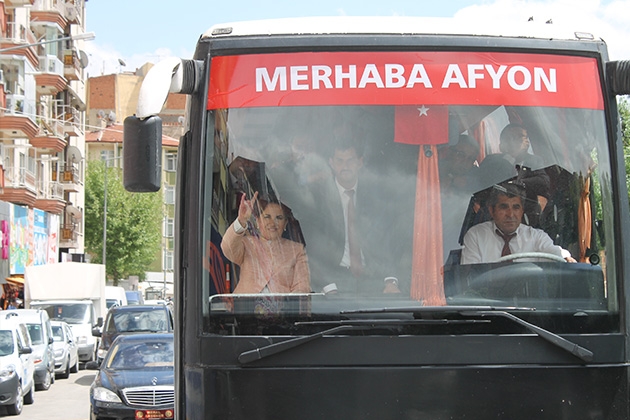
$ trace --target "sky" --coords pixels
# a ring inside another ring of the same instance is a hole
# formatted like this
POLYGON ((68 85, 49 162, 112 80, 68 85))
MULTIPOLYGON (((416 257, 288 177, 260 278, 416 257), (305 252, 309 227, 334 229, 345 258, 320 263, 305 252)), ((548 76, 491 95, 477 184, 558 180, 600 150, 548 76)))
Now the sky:
POLYGON ((396 16, 457 17, 487 25, 495 23, 525 22, 531 17, 537 22, 546 22, 551 19, 553 25, 566 27, 574 31, 587 32, 605 40, 608 45, 610 58, 616 60, 630 59, 630 0, 387 0, 317 0, 313 1, 275 0, 264 2, 257 0, 182 0, 168 1, 146 0, 87 0, 86 31, 95 33, 96 37, 93 41, 86 41, 83 48, 88 55, 89 63, 87 70, 89 77, 134 70, 148 62, 155 63, 169 57, 191 58, 197 41, 201 34, 215 24, 235 21, 308 16, 396 16))

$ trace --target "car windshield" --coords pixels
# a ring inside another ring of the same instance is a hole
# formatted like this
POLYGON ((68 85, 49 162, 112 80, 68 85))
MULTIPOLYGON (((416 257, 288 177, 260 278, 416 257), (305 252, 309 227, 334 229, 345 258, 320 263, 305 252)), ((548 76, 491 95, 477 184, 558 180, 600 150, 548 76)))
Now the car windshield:
POLYGON ((148 368, 162 368, 173 369, 174 355, 173 341, 158 341, 148 340, 140 344, 136 341, 130 342, 119 342, 110 350, 108 358, 105 363, 106 368, 120 370, 130 370, 148 368))
POLYGON ((69 324, 80 324, 90 322, 90 311, 91 305, 86 303, 64 303, 62 304, 44 304, 30 305, 32 306, 46 310, 50 319, 67 322, 69 324))
POLYGON ((137 332, 141 331, 162 332, 168 331, 169 321, 166 310, 161 309, 154 309, 143 311, 119 311, 114 313, 109 322, 106 328, 107 331, 126 332, 137 332))
POLYGON ((59 342, 63 341, 63 330, 62 326, 59 326, 53 325, 52 328, 53 337, 54 341, 59 342))
POLYGON ((33 345, 37 345, 44 344, 44 338, 43 334, 42 325, 40 324, 27 324, 27 326, 30 338, 33 345))
POLYGON ((6 356, 14 353, 14 344, 13 335, 12 331, 8 330, 0 330, 0 356, 6 356))
MULTIPOLYGON (((451 305, 521 307, 536 308, 536 315, 583 311, 595 316, 602 311, 618 312, 614 217, 607 127, 600 84, 578 82, 599 79, 595 60, 559 56, 506 54, 418 54, 413 57, 427 65, 426 96, 420 95, 396 106, 387 88, 380 88, 377 66, 352 69, 375 94, 363 96, 348 89, 350 97, 335 96, 335 78, 326 72, 317 91, 282 85, 285 55, 243 57, 233 60, 235 75, 248 74, 247 59, 264 75, 249 97, 237 85, 227 85, 224 96, 211 94, 208 115, 204 221, 205 256, 202 261, 204 276, 202 298, 207 331, 255 333, 269 324, 265 316, 278 313, 277 324, 312 317, 340 316, 343 311, 368 308, 451 305), (478 79, 464 90, 464 78, 504 62, 525 64, 504 69, 506 77, 478 79), (432 64, 437 74, 449 75, 430 87, 432 64), (467 74, 454 63, 468 60, 488 64, 470 64, 467 74), (301 95, 319 101, 308 106, 300 102, 301 95), (499 236, 516 233, 511 239, 499 236), (582 88, 559 86, 565 83, 582 88)), ((559 331, 610 330, 615 325, 594 323, 585 326, 567 316, 559 331)), ((404 61, 408 56, 394 52, 387 59, 404 61)), ((223 64, 217 58, 213 71, 223 64)), ((323 61, 335 55, 320 55, 323 61)))

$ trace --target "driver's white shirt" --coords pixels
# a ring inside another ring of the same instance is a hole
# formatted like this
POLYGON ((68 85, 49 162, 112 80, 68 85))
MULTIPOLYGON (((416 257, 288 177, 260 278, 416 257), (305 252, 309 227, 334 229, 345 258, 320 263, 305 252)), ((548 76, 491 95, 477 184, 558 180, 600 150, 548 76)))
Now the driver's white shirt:
MULTIPOLYGON (((493 221, 483 222, 470 228, 464 237, 464 245, 461 258, 461 264, 467 264, 488 263, 495 262, 500 259, 504 241, 496 232, 497 227, 493 221)), ((566 258, 570 256, 569 252, 554 244, 550 237, 543 230, 534 228, 530 226, 521 224, 517 229, 516 235, 509 243, 512 254, 528 252, 539 252, 551 254, 566 258)))

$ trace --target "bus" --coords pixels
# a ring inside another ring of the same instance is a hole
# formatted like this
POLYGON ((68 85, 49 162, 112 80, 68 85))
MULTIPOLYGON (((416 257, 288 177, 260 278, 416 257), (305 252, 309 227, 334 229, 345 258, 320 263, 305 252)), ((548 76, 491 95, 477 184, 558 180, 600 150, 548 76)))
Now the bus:
POLYGON ((124 120, 124 185, 131 192, 155 192, 161 188, 161 109, 169 93, 187 95, 185 130, 178 148, 175 227, 175 414, 177 419, 630 419, 630 222, 618 97, 630 93, 630 61, 610 61, 605 42, 594 35, 531 22, 502 28, 470 27, 471 22, 415 17, 328 17, 250 21, 214 25, 200 36, 192 59, 168 58, 154 65, 139 90, 137 114, 124 120), (495 233, 516 233, 505 256, 497 254, 495 233))

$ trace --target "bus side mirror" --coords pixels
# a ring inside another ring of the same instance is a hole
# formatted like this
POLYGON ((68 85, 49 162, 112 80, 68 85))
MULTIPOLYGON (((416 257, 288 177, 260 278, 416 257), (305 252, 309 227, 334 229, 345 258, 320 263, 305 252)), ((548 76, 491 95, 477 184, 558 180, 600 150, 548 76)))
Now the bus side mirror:
POLYGON ((607 77, 610 88, 615 95, 626 95, 630 94, 630 62, 628 59, 623 61, 614 61, 606 63, 607 77))
POLYGON ((154 116, 144 119, 140 119, 134 116, 129 116, 124 121, 123 152, 123 182, 126 190, 132 192, 154 192, 159 191, 161 184, 162 122, 158 116, 154 116))

